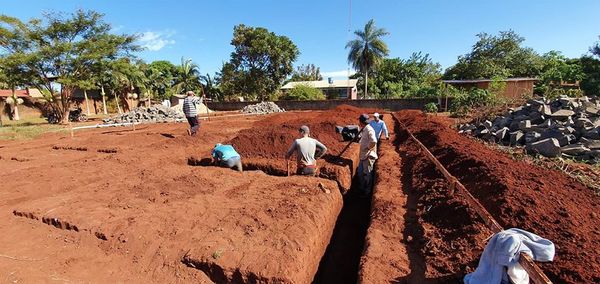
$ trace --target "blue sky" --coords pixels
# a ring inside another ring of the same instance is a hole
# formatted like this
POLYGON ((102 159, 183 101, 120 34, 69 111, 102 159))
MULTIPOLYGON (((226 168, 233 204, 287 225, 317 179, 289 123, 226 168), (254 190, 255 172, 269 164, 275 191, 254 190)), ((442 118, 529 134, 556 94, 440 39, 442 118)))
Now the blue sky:
POLYGON ((476 40, 475 35, 480 32, 495 33, 502 30, 512 29, 526 38, 525 45, 541 53, 556 49, 571 57, 577 57, 588 52, 588 48, 597 40, 600 33, 598 18, 599 0, 549 1, 535 0, 526 1, 508 0, 501 1, 399 0, 352 0, 351 18, 349 0, 237 0, 203 1, 107 0, 103 1, 63 0, 58 1, 36 0, 1 0, 0 13, 27 19, 40 16, 43 11, 60 11, 71 12, 78 8, 95 10, 106 14, 105 19, 119 33, 135 33, 141 35, 140 43, 149 49, 138 55, 146 61, 167 60, 177 64, 182 57, 190 58, 199 65, 202 73, 213 73, 219 70, 223 62, 228 60, 232 49, 230 42, 234 25, 242 23, 252 26, 262 26, 278 34, 288 36, 298 47, 301 53, 295 65, 313 63, 320 67, 324 76, 343 77, 347 70, 345 43, 350 39, 349 22, 353 31, 363 26, 372 17, 378 26, 386 28, 391 34, 385 39, 390 49, 390 57, 407 58, 411 53, 421 51, 428 54, 445 68, 455 64, 457 56, 467 53, 476 40))

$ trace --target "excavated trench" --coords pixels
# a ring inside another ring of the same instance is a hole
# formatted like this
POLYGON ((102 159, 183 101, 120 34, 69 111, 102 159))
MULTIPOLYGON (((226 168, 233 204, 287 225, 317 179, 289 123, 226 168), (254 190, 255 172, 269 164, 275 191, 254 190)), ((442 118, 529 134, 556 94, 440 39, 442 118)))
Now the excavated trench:
MULTIPOLYGON (((328 164, 322 166, 318 175, 321 178, 329 179, 337 182, 338 188, 343 195, 343 206, 335 225, 332 236, 319 264, 318 270, 313 279, 313 283, 357 283, 360 261, 364 247, 365 238, 370 221, 371 203, 371 198, 359 197, 359 182, 355 175, 358 158, 358 148, 352 146, 345 157, 338 157, 328 154, 323 160, 328 164)), ((261 171, 269 175, 281 177, 288 175, 288 169, 282 165, 281 161, 270 161, 266 159, 250 159, 242 159, 244 166, 244 171, 261 171)), ((188 157, 188 165, 193 166, 212 167, 211 158, 188 157)), ((289 171, 291 175, 295 175, 295 167, 291 166, 289 171)), ((201 269, 210 276, 212 269, 201 269)))
MULTIPOLYGON (((460 196, 453 195, 449 184, 435 166, 422 152, 395 120, 386 118, 387 125, 393 125, 392 139, 381 141, 379 153, 380 157, 375 166, 375 180, 372 198, 360 198, 357 193, 359 188, 355 176, 359 148, 355 147, 345 155, 344 161, 321 163, 325 171, 320 173, 320 177, 336 181, 343 196, 343 206, 338 216, 328 245, 322 256, 313 283, 460 283, 464 275, 475 268, 479 256, 490 233, 477 215, 460 196)), ((259 158, 243 159, 245 170, 260 170, 272 176, 285 176, 289 173, 284 160, 259 158)), ((206 166, 210 160, 189 158, 187 164, 206 166)), ((258 275, 262 271, 252 271, 258 275)))

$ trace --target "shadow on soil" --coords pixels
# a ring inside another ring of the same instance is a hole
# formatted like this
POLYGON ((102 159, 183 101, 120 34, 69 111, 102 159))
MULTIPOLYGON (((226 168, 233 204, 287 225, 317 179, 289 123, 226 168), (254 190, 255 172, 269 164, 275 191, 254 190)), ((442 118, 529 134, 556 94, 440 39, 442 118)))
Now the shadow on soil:
POLYGON ((370 221, 370 212, 371 198, 361 198, 358 193, 359 185, 357 178, 354 178, 352 187, 348 193, 344 196, 343 208, 337 220, 333 234, 327 249, 322 259, 317 273, 312 283, 356 283, 358 278, 360 259, 363 253, 364 242, 370 221))

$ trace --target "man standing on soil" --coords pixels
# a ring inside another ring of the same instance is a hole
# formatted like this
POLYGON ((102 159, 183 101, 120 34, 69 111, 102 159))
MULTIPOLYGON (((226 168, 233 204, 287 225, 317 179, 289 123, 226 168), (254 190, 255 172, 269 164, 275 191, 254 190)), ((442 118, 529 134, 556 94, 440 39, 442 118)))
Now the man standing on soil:
POLYGON ((379 113, 375 113, 373 114, 374 118, 370 123, 371 127, 374 129, 377 140, 378 142, 381 138, 381 133, 382 135, 382 132, 386 139, 389 139, 389 135, 388 130, 386 124, 383 120, 380 119, 380 115, 379 113))
POLYGON ((215 146, 212 152, 212 156, 214 160, 215 164, 220 165, 218 166, 230 168, 236 167, 239 172, 243 172, 241 158, 239 154, 235 150, 232 145, 224 145, 219 143, 215 145, 215 146))
POLYGON ((196 134, 198 130, 199 126, 198 116, 198 112, 196 104, 198 103, 202 103, 202 98, 196 97, 194 91, 189 91, 185 94, 187 95, 183 102, 183 111, 189 124, 190 124, 190 128, 187 133, 192 136, 196 134))
POLYGON ((299 131, 303 138, 296 139, 287 152, 285 157, 287 162, 295 150, 297 153, 297 175, 309 175, 314 176, 316 172, 316 159, 320 158, 326 153, 327 149, 321 142, 313 138, 309 137, 310 131, 308 126, 304 125, 300 127, 299 131))
POLYGON ((377 158, 377 137, 374 129, 369 123, 369 116, 366 114, 362 114, 359 118, 359 122, 362 129, 360 133, 360 150, 359 155, 360 161, 358 169, 359 178, 361 182, 361 190, 362 188, 361 196, 366 197, 371 193, 372 186, 373 170, 374 164, 377 158))

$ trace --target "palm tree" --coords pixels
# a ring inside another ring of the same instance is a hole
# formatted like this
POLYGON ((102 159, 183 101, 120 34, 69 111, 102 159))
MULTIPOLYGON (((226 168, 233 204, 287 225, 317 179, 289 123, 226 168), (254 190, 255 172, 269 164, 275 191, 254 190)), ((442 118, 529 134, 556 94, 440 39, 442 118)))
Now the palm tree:
POLYGON ((203 88, 205 92, 206 96, 216 101, 223 101, 222 94, 219 87, 215 81, 215 78, 210 76, 210 74, 206 74, 205 76, 201 76, 201 78, 200 78, 203 82, 203 88))
POLYGON ((386 43, 382 39, 382 37, 389 34, 385 29, 376 27, 373 18, 365 25, 364 30, 357 30, 353 33, 356 35, 356 39, 349 41, 346 45, 346 49, 350 49, 348 56, 348 62, 351 63, 354 69, 365 74, 365 91, 364 96, 367 97, 368 72, 372 70, 387 56, 389 51, 386 43))
POLYGON ((181 65, 177 69, 178 73, 175 79, 175 83, 174 88, 182 93, 189 91, 197 90, 201 86, 199 69, 197 64, 193 63, 191 59, 187 59, 181 58, 181 65))

